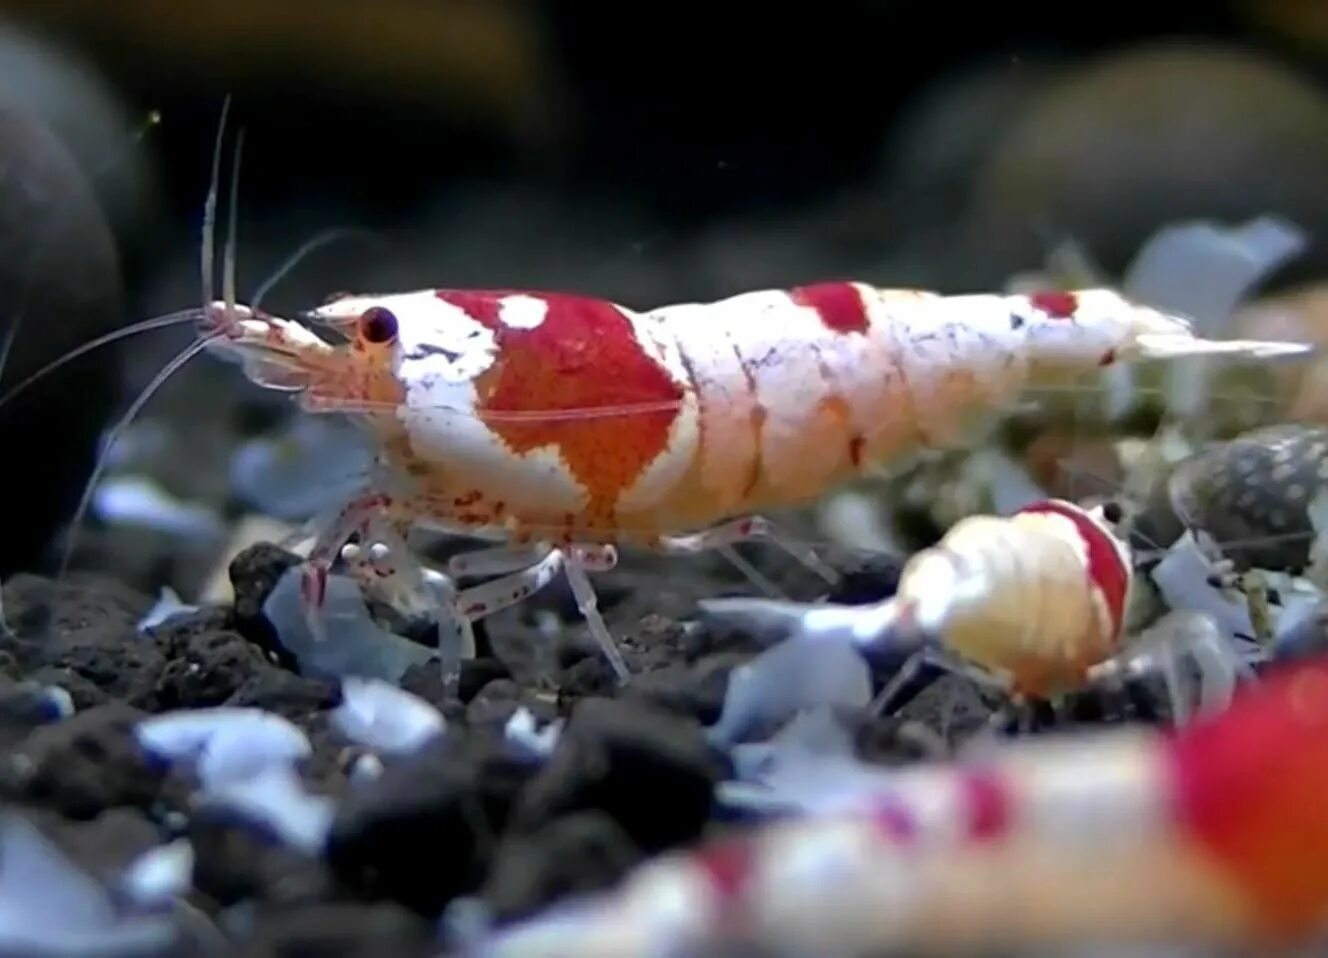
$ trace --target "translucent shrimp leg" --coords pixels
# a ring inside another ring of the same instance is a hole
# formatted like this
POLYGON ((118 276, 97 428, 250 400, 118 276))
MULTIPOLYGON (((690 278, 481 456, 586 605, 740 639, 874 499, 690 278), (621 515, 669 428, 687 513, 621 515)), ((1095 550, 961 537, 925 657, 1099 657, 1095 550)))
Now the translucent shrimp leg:
POLYGON ((598 609, 598 601, 587 573, 609 571, 617 565, 617 549, 610 545, 575 544, 562 548, 555 548, 549 543, 541 543, 525 549, 502 546, 454 557, 449 568, 456 575, 492 574, 515 568, 521 571, 461 591, 452 602, 459 615, 474 620, 523 601, 550 583, 560 571, 566 576, 579 610, 586 621, 589 631, 599 645, 620 683, 629 681, 630 672, 598 609))

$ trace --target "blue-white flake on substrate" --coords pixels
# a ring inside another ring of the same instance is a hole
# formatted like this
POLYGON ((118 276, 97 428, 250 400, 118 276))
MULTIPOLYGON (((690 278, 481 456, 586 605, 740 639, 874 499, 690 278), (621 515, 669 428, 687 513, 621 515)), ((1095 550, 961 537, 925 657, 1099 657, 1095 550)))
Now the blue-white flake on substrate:
POLYGON ((380 679, 397 684, 410 666, 427 663, 435 656, 431 650, 382 628, 373 618, 354 579, 341 575, 327 576, 324 604, 320 614, 324 637, 316 639, 309 629, 301 597, 301 569, 295 566, 286 571, 264 604, 264 615, 276 630, 282 646, 296 658, 303 674, 330 680, 351 676, 380 679))
POLYGON ((218 708, 174 711, 140 721, 135 731, 143 748, 162 762, 192 766, 200 784, 199 802, 205 807, 223 808, 265 825, 290 845, 314 855, 321 851, 335 810, 331 798, 310 793, 303 785, 297 766, 313 752, 305 733, 283 717, 257 708, 218 708))
POLYGON ((0 954, 60 958, 124 958, 159 954, 176 939, 176 932, 169 918, 129 914, 118 907, 107 889, 75 865, 30 822, 16 814, 0 815, 0 954))
POLYGON ((378 754, 401 755, 415 752, 444 733, 446 726, 443 716, 435 707, 419 697, 383 680, 350 676, 342 681, 342 703, 331 713, 332 726, 353 742, 378 754))

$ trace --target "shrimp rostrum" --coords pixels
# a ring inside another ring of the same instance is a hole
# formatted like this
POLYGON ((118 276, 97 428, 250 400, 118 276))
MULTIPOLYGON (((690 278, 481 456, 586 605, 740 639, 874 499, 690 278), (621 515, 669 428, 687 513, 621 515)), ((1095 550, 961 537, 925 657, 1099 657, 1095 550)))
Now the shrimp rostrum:
POLYGON ((612 568, 619 544, 685 554, 759 537, 783 548, 829 579, 836 575, 814 552, 762 517, 774 510, 804 504, 875 464, 961 443, 974 416, 1009 407, 1036 375, 1093 371, 1113 363, 1209 354, 1262 358, 1307 351, 1303 344, 1198 339, 1185 319, 1138 305, 1107 289, 1013 295, 947 295, 834 282, 637 311, 605 300, 559 292, 428 289, 405 293, 340 297, 301 317, 342 334, 347 341, 333 346, 299 323, 216 301, 205 310, 212 348, 240 359, 253 382, 296 392, 305 411, 353 415, 372 432, 381 451, 379 478, 323 529, 309 557, 309 593, 316 604, 319 579, 352 535, 376 528, 400 533, 416 523, 498 540, 494 548, 457 558, 452 572, 503 576, 455 594, 455 611, 469 621, 522 599, 563 571, 593 632, 622 680, 627 671, 597 610, 588 572, 612 568))

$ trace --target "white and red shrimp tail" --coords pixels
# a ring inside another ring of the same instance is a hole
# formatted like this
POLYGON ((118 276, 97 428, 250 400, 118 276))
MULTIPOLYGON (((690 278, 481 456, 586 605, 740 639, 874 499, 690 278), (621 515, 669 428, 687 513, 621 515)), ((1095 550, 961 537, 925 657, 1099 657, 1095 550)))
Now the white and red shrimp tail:
POLYGON ((1206 943, 1255 948, 1306 944, 1328 926, 1328 825, 1322 798, 1328 786, 1328 658, 1271 674, 1266 683, 1241 690, 1231 708, 1172 735, 1132 727, 1073 739, 1026 739, 957 765, 924 764, 897 772, 889 786, 831 814, 777 824, 652 861, 612 892, 593 896, 472 943, 472 958, 542 958, 703 953, 728 943, 794 954, 861 954, 920 949, 941 952, 1076 945, 1088 940, 1138 944, 1206 943))

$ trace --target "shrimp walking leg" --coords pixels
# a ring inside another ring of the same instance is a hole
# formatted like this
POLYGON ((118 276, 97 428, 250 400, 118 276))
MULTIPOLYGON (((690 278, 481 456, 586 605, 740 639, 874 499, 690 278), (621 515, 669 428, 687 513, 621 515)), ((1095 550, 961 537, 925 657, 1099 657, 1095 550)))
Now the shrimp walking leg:
POLYGON ((412 617, 425 616, 437 631, 439 656, 444 682, 450 684, 459 679, 461 660, 475 656, 474 630, 469 619, 453 613, 454 587, 446 577, 428 568, 414 557, 406 541, 407 523, 400 521, 394 523, 379 517, 370 520, 362 531, 362 542, 343 545, 341 556, 349 573, 358 583, 364 595, 376 597, 398 611, 412 617))
POLYGON ((1009 682, 957 657, 934 645, 926 645, 910 655, 877 695, 869 707, 871 714, 883 715, 902 690, 914 681, 925 667, 931 667, 962 676, 981 686, 996 688, 1005 691, 1009 691, 1009 682))
POLYGON ((487 574, 527 565, 518 571, 461 591, 452 601, 459 616, 474 620, 523 601, 550 583, 560 571, 566 575, 574 597, 592 635, 600 646, 620 682, 627 682, 630 673, 598 610, 597 598, 588 576, 589 571, 609 571, 617 565, 617 550, 612 546, 574 544, 562 549, 544 543, 530 549, 516 549, 501 547, 455 557, 450 567, 456 574, 487 574), (537 561, 528 565, 533 556, 537 561))
POLYGON ((661 537, 659 547, 663 552, 677 554, 690 554, 729 547, 742 542, 761 540, 770 542, 791 556, 832 585, 838 584, 841 578, 838 572, 821 558, 811 547, 795 538, 763 516, 750 516, 731 520, 691 534, 661 537))
POLYGON ((616 561, 616 553, 611 546, 572 546, 566 567, 566 574, 579 610, 587 622, 587 627, 602 649, 620 684, 624 684, 630 679, 630 672, 599 611, 597 598, 587 573, 591 569, 602 570, 607 555, 612 553, 616 561))
POLYGON ((383 512, 386 502, 382 496, 375 494, 365 494, 352 499, 333 517, 323 524, 302 567, 301 598, 306 621, 312 635, 319 639, 326 634, 322 627, 321 614, 325 597, 327 576, 347 541, 358 532, 367 528, 372 520, 383 512))

